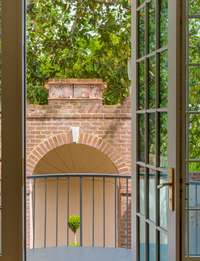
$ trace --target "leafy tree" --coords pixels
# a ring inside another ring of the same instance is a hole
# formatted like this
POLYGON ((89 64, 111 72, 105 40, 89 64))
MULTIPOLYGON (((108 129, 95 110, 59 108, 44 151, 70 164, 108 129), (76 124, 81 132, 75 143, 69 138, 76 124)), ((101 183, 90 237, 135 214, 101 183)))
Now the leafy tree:
POLYGON ((128 0, 32 0, 29 4, 27 14, 27 95, 30 102, 35 103, 43 104, 47 102, 47 94, 43 87, 45 81, 50 78, 102 78, 109 85, 104 97, 105 103, 110 104, 121 102, 128 93, 129 82, 127 72, 127 61, 130 56, 130 40, 131 12, 128 0))
POLYGON ((72 215, 74 216, 70 216, 68 220, 68 225, 71 230, 74 234, 75 239, 73 244, 71 245, 74 246, 78 246, 77 237, 76 232, 77 234, 77 231, 80 227, 80 216, 78 216, 72 215))

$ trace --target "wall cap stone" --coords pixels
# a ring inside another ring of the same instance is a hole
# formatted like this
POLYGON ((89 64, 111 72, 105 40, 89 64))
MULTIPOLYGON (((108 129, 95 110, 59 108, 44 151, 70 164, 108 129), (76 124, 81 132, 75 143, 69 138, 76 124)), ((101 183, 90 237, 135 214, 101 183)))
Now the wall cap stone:
POLYGON ((48 99, 51 100, 86 100, 102 100, 103 95, 103 91, 105 90, 107 86, 105 82, 103 80, 99 79, 49 79, 45 84, 45 88, 48 90, 49 94, 48 99))

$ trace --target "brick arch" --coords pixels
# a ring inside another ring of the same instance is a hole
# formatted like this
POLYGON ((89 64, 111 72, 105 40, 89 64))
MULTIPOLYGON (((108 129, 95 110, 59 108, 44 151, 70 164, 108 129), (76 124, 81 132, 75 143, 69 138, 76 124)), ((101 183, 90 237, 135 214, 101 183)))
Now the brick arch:
MULTIPOLYGON (((61 133, 50 137, 50 138, 46 139, 36 146, 29 154, 27 158, 27 165, 26 163, 27 169, 26 168, 27 173, 27 177, 28 176, 32 175, 34 170, 36 166, 40 160, 42 158, 50 151, 60 146, 67 144, 71 144, 72 142, 71 132, 67 132, 69 133, 61 133)), ((90 146, 94 148, 95 148, 103 153, 112 161, 116 168, 119 174, 128 175, 129 175, 130 171, 125 162, 122 156, 121 157, 117 151, 116 153, 116 149, 111 144, 107 143, 101 138, 97 136, 86 133, 80 133, 79 140, 78 144, 82 144, 90 146)))

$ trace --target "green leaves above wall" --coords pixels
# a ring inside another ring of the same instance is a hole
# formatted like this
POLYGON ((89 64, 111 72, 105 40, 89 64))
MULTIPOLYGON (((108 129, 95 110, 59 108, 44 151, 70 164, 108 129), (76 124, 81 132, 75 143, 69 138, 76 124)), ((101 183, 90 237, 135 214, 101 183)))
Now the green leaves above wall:
POLYGON ((32 0, 29 5, 27 10, 27 94, 29 102, 43 104, 47 103, 47 94, 43 87, 45 81, 50 78, 100 78, 107 82, 108 88, 104 96, 104 102, 108 104, 113 104, 121 102, 127 96, 130 83, 128 79, 127 70, 127 61, 131 54, 130 44, 131 12, 130 5, 128 0, 109 1, 89 0, 32 0))

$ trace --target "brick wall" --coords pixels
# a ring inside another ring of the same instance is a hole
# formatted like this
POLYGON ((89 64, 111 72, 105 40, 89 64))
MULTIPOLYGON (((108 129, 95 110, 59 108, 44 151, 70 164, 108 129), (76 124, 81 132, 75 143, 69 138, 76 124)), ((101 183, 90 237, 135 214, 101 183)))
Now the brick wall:
MULTIPOLYGON (((49 92, 49 100, 48 105, 28 105, 27 114, 27 175, 31 175, 38 161, 49 151, 57 146, 67 143, 71 143, 71 137, 70 135, 72 126, 80 127, 80 134, 79 143, 87 144, 100 150, 108 156, 113 162, 117 168, 119 173, 126 175, 131 175, 131 109, 130 96, 125 100, 123 104, 119 105, 102 105, 102 94, 107 85, 100 80, 78 80, 70 79, 68 80, 52 80, 47 82, 45 86, 49 92)), ((120 236, 120 246, 125 246, 125 227, 127 226, 126 219, 126 196, 122 190, 121 195, 121 202, 120 225, 121 229, 120 236)), ((131 189, 129 185, 128 206, 129 204, 129 228, 128 232, 130 237, 131 233, 130 218, 131 209, 130 204, 131 195, 130 193, 131 189)), ((26 221, 29 222, 29 216, 26 221)), ((129 248, 131 243, 129 242, 129 248)))

